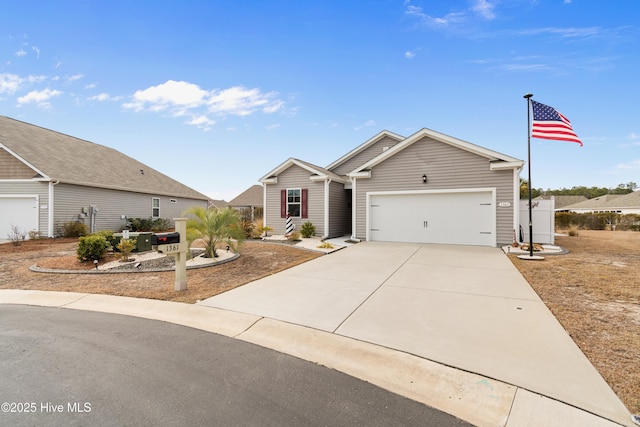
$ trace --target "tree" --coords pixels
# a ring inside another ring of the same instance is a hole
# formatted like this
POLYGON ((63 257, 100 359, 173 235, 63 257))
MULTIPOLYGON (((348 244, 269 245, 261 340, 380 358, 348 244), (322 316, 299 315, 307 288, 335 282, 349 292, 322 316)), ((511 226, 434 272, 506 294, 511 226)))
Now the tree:
POLYGON ((217 257, 216 247, 219 243, 224 241, 236 251, 239 244, 245 239, 245 235, 242 225, 241 215, 237 210, 230 208, 221 209, 217 208, 206 209, 202 207, 194 207, 185 212, 188 216, 187 225, 187 240, 190 244, 197 239, 202 239, 205 244, 205 256, 211 258, 217 257))
MULTIPOLYGON (((520 178, 520 198, 523 199, 528 199, 529 195, 528 185, 529 185, 528 181, 522 178, 520 178)), ((542 194, 542 190, 538 189, 532 188, 532 198, 538 197, 542 194)))

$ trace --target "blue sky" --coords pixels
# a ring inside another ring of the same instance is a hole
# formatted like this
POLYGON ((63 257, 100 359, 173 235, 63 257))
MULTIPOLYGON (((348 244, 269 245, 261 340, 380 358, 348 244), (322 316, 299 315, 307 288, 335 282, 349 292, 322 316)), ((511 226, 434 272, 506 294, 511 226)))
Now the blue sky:
POLYGON ((527 156, 527 104, 522 95, 532 92, 535 100, 554 107, 570 119, 584 145, 532 138, 532 180, 534 188, 568 188, 579 185, 614 187, 621 183, 640 182, 640 43, 640 3, 636 0, 603 1, 583 0, 374 0, 365 2, 333 1, 188 1, 0 0, 0 114, 114 148, 213 198, 232 199, 290 156, 325 166, 384 129, 407 136, 425 127, 525 160, 527 156))

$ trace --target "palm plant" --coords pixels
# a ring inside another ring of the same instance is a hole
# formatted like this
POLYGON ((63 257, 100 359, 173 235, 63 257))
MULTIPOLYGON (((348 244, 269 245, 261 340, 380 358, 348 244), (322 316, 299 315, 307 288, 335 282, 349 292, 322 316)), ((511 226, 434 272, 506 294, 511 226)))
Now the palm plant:
POLYGON ((188 217, 187 224, 187 240, 190 246, 193 241, 200 239, 205 243, 205 256, 210 258, 217 257, 216 247, 219 243, 225 241, 235 251, 237 251, 238 244, 244 240, 245 234, 242 225, 242 218, 237 210, 230 208, 221 209, 217 208, 206 209, 202 207, 194 207, 186 211, 188 217))

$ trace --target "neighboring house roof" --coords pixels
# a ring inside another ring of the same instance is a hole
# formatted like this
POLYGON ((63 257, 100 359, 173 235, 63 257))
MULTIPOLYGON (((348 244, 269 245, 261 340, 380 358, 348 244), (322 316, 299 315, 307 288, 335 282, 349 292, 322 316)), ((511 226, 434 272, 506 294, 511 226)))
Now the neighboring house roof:
POLYGON ((263 187, 257 184, 252 186, 237 196, 229 202, 229 206, 239 207, 246 206, 263 206, 263 187))
POLYGON ((226 208, 229 204, 229 203, 223 200, 218 200, 210 199, 209 202, 209 207, 217 208, 221 209, 226 208))
MULTIPOLYGON (((618 207, 619 202, 617 201, 624 195, 612 194, 605 194, 607 195, 600 196, 577 203, 563 207, 567 210, 572 210, 576 209, 580 210, 599 209, 609 209, 614 207, 618 207)), ((632 193, 623 197, 631 196, 634 193, 632 193)))
POLYGON ((470 152, 485 157, 490 160, 490 166, 492 170, 517 168, 524 166, 524 161, 509 156, 441 133, 425 128, 423 128, 396 145, 385 151, 381 154, 362 165, 348 174, 350 176, 365 172, 380 163, 415 143, 425 137, 430 138, 470 152))
POLYGON ((585 196, 579 195, 558 195, 554 196, 540 196, 533 199, 538 200, 540 199, 545 200, 549 200, 553 197, 555 201, 555 209, 562 209, 567 206, 588 200, 585 196))
POLYGON ((315 175, 320 179, 324 179, 328 178, 345 184, 348 180, 326 169, 301 160, 293 158, 290 158, 284 162, 261 178, 260 177, 260 182, 270 182, 281 173, 293 165, 296 165, 306 170, 315 175))
POLYGON ((352 158, 372 145, 386 137, 389 137, 398 141, 399 142, 405 139, 405 137, 386 130, 384 130, 379 133, 363 143, 343 156, 326 167, 327 170, 331 170, 337 167, 352 158))
POLYGON ((0 115, 0 146, 29 167, 44 180, 58 181, 63 183, 144 193, 208 200, 208 197, 136 160, 114 149, 0 115))

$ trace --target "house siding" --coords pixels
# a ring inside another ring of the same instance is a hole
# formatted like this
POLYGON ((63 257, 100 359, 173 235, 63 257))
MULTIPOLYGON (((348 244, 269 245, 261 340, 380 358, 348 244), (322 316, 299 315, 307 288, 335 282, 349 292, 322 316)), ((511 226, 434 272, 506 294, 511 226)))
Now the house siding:
POLYGON ((25 182, 0 180, 0 195, 4 196, 19 195, 31 195, 38 196, 38 224, 39 230, 42 236, 49 236, 48 223, 48 213, 50 208, 49 203, 48 182, 40 181, 31 181, 25 182))
POLYGON ((331 169, 331 172, 341 175, 345 175, 377 156, 383 153, 384 146, 390 148, 399 143, 396 139, 387 136, 374 143, 361 152, 355 155, 343 163, 331 169))
POLYGON ((0 179, 32 179, 36 173, 35 171, 20 161, 3 149, 0 149, 0 179))
MULTIPOLYGON (((513 170, 491 171, 489 159, 432 139, 425 137, 372 168, 372 176, 368 179, 358 179, 356 186, 356 205, 357 237, 364 240, 366 236, 366 193, 373 191, 430 190, 469 188, 496 188, 496 202, 507 201, 514 203, 513 170), (422 174, 427 174, 427 185, 422 182, 422 174)), ((498 244, 511 243, 513 235, 513 206, 501 208, 496 206, 497 217, 496 219, 497 239, 498 244)))
POLYGON ((148 218, 152 216, 152 198, 156 197, 160 199, 160 217, 171 220, 174 218, 183 216, 184 212, 195 205, 207 209, 207 201, 194 199, 175 197, 153 194, 138 193, 66 184, 61 183, 54 187, 54 227, 66 222, 80 220, 90 227, 90 217, 82 215, 82 207, 87 208, 94 204, 98 209, 96 217, 95 230, 107 229, 117 231, 121 230, 126 223, 120 216, 125 215, 129 218, 148 218), (177 203, 170 203, 174 199, 177 203))
POLYGON ((278 175, 278 180, 277 184, 266 184, 267 191, 264 223, 268 226, 272 228, 272 233, 277 234, 285 234, 285 219, 280 217, 280 200, 281 190, 291 188, 306 188, 308 191, 308 218, 293 218, 292 220, 298 231, 302 224, 309 221, 316 227, 316 235, 320 236, 324 236, 324 182, 320 181, 310 181, 310 172, 296 165, 292 165, 278 175))

